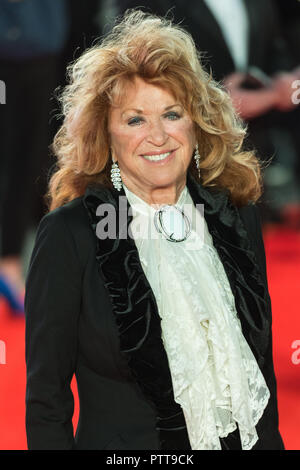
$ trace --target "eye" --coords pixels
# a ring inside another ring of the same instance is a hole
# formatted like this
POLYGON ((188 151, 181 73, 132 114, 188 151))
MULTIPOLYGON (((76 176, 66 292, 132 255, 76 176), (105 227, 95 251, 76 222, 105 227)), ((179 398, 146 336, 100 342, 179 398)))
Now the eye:
POLYGON ((137 116, 134 117, 129 119, 128 124, 129 125, 135 125, 139 124, 144 120, 141 117, 137 116))
POLYGON ((176 120, 181 118, 181 117, 177 112, 173 111, 169 112, 164 116, 166 117, 170 120, 176 120))

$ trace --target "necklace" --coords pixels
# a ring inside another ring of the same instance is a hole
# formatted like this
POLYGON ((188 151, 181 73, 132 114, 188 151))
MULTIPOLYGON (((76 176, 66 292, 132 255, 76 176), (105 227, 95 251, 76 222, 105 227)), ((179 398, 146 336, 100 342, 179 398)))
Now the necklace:
POLYGON ((157 231, 163 235, 168 241, 173 242, 181 242, 187 239, 191 232, 191 224, 189 219, 186 214, 184 214, 183 210, 175 205, 165 205, 156 211, 154 218, 154 223, 157 231))

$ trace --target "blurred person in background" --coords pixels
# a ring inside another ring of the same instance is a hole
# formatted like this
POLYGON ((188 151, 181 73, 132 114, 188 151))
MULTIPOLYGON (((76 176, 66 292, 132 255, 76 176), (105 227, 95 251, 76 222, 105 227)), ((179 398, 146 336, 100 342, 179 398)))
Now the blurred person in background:
POLYGON ((293 24, 289 36, 295 47, 291 47, 282 30, 276 2, 271 0, 200 0, 187 2, 183 0, 122 0, 117 3, 121 13, 127 9, 143 6, 153 13, 163 16, 170 10, 173 17, 189 30, 198 47, 203 53, 203 59, 207 69, 211 68, 215 79, 223 82, 231 95, 234 104, 240 115, 248 125, 248 145, 255 148, 258 156, 264 161, 273 160, 264 171, 265 194, 263 198, 262 213, 265 221, 290 222, 295 226, 300 227, 300 178, 299 169, 300 161, 299 125, 300 109, 292 100, 292 95, 295 91, 291 86, 300 78, 299 65, 299 48, 297 42, 297 17, 299 22, 299 2, 292 2, 293 12, 293 21, 287 12, 290 6, 288 1, 285 8, 285 20, 293 24))
POLYGON ((105 0, 89 0, 88 5, 80 0, 22 0, 16 1, 3 0, 0 4, 0 80, 6 84, 6 105, 1 107, 0 122, 1 149, 0 178, 0 294, 6 298, 13 312, 23 313, 24 280, 27 266, 24 260, 24 245, 27 234, 31 227, 35 229, 46 210, 44 198, 48 180, 55 169, 55 164, 48 146, 61 124, 61 118, 55 99, 57 89, 66 84, 66 65, 76 59, 86 48, 91 46, 115 13, 113 3, 105 0))
POLYGON ((80 55, 88 47, 92 46, 93 42, 101 33, 101 26, 98 20, 98 14, 104 1, 105 0, 90 0, 84 4, 81 0, 67 0, 69 23, 69 33, 66 44, 63 51, 60 70, 60 83, 63 87, 66 83, 66 66, 80 55))
POLYGON ((289 47, 298 64, 300 64, 300 50, 299 46, 300 42, 300 4, 299 0, 289 0, 288 2, 284 2, 281 0, 275 0, 275 1, 280 19, 281 30, 285 40, 289 47))
MULTIPOLYGON (((285 41, 289 50, 290 50, 295 62, 299 69, 300 59, 300 4, 299 0, 289 0, 289 2, 284 2, 280 0, 276 0, 276 4, 279 12, 281 29, 285 41)), ((293 128, 293 136, 296 141, 297 160, 296 169, 298 186, 300 183, 300 157, 299 153, 300 145, 300 138, 299 125, 300 121, 299 110, 295 118, 291 119, 293 128)), ((300 96, 300 83, 298 80, 297 87, 293 89, 296 98, 299 102, 300 96)), ((297 226, 299 226, 299 217, 298 211, 295 211, 295 219, 297 216, 297 226)), ((290 211, 290 217, 293 217, 293 209, 291 206, 290 211)), ((285 212, 289 215, 289 209, 287 208, 285 212)))
POLYGON ((50 123, 51 97, 57 83, 61 53, 65 45, 68 33, 68 18, 65 0, 1 0, 0 5, 0 78, 6 85, 6 103, 1 106, 0 127, 1 160, 0 165, 0 224, 1 234, 0 257, 0 292, 8 301, 13 311, 23 313, 24 278, 22 252, 27 231, 32 224, 37 224, 45 210, 43 200, 46 184, 47 174, 50 164, 48 148, 50 141, 50 123))
POLYGON ((27 231, 32 226, 35 230, 46 209, 44 198, 48 180, 55 169, 55 164, 48 147, 61 124, 61 117, 55 99, 55 95, 60 86, 66 86, 66 65, 76 59, 86 48, 91 46, 115 16, 114 0, 91 0, 87 3, 77 0, 25 0, 13 1, 5 0, 0 5, 0 80, 5 83, 8 95, 6 105, 1 110, 1 180, 0 227, 1 231, 0 246, 0 295, 5 297, 13 311, 23 313, 23 301, 24 283, 27 267, 22 254, 27 231))

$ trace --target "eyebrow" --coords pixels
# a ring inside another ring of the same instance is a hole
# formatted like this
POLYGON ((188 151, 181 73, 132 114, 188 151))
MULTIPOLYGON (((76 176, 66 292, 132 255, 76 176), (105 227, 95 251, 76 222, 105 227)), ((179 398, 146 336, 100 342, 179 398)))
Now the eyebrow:
MULTIPOLYGON (((139 109, 133 108, 129 108, 122 112, 122 116, 126 113, 130 111, 133 111, 137 113, 138 114, 143 114, 144 112, 144 111, 139 109)), ((167 111, 172 108, 178 106, 179 106, 183 108, 181 104, 179 103, 175 103, 175 104, 168 106, 163 110, 163 112, 167 111)))

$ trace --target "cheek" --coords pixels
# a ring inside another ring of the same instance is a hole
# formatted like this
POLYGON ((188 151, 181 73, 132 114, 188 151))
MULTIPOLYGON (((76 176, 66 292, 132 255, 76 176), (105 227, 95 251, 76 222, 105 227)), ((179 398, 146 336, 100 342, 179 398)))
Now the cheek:
POLYGON ((132 129, 126 130, 128 129, 120 129, 111 131, 111 145, 112 149, 116 152, 118 157, 120 158, 124 155, 132 154, 138 146, 140 142, 145 138, 144 133, 137 129, 136 129, 134 133, 132 129))
POLYGON ((196 143, 196 139, 194 123, 189 119, 188 119, 184 121, 184 129, 183 131, 187 136, 191 143, 191 145, 194 145, 196 143))
POLYGON ((193 123, 187 120, 181 120, 176 123, 176 126, 168 126, 168 133, 180 143, 182 144, 184 149, 188 152, 195 147, 196 143, 196 138, 193 123))
POLYGON ((125 132, 119 131, 115 132, 115 131, 111 133, 111 147, 117 158, 118 159, 122 159, 124 154, 125 155, 129 153, 128 152, 130 148, 131 143, 131 139, 129 137, 125 132))

